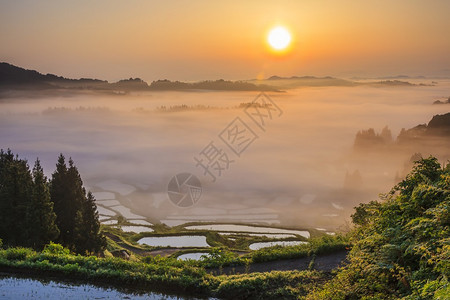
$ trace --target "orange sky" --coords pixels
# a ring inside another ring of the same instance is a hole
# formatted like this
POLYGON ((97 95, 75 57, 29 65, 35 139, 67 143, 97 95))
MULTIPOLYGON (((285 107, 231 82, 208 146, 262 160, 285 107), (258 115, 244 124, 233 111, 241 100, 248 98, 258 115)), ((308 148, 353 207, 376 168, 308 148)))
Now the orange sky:
POLYGON ((450 76, 450 1, 441 0, 427 1, 410 0, 382 1, 234 1, 120 1, 19 1, 0 1, 0 60, 45 73, 54 73, 69 77, 95 77, 113 81, 127 77, 140 77, 147 81, 165 78, 177 80, 226 79, 240 79, 255 78, 259 75, 270 76, 275 74, 284 76, 297 75, 372 76, 404 74, 450 76), (285 25, 293 35, 292 48, 288 55, 276 56, 267 49, 266 32, 275 25, 285 25))

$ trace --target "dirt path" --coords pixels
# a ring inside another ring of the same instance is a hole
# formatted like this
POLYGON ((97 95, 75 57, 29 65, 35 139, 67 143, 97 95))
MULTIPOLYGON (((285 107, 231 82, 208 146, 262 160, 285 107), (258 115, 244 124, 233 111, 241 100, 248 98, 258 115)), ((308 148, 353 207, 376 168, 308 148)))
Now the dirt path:
POLYGON ((141 256, 146 256, 151 255, 151 251, 148 251, 140 249, 136 247, 134 247, 125 243, 117 236, 113 234, 109 233, 104 233, 105 237, 106 236, 118 244, 125 249, 131 252, 132 253, 137 254, 141 256))
POLYGON ((179 248, 163 248, 165 249, 160 249, 149 251, 149 254, 147 254, 151 256, 155 256, 159 255, 163 257, 168 256, 180 250, 179 248))
MULTIPOLYGON (((216 268, 208 270, 209 273, 217 275, 222 274, 236 274, 262 272, 296 270, 308 270, 312 257, 305 257, 303 258, 282 260, 250 264, 247 269, 245 266, 227 267, 222 268, 222 270, 216 268)), ((314 267, 315 270, 326 271, 330 271, 342 265, 345 260, 348 251, 341 251, 329 255, 317 256, 315 260, 314 267)))

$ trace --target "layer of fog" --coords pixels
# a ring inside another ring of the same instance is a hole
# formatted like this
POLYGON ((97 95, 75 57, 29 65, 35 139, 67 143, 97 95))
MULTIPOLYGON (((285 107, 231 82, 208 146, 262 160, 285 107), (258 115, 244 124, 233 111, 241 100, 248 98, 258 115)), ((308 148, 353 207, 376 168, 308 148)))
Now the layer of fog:
MULTIPOLYGON (((70 97, 28 98, 16 98, 2 99, 0 103, 0 148, 10 148, 21 156, 29 159, 30 166, 39 157, 49 177, 54 170, 57 157, 60 152, 74 159, 86 186, 94 192, 110 192, 109 196, 98 201, 117 200, 112 207, 104 205, 117 213, 128 207, 127 213, 148 218, 152 222, 163 221, 171 225, 198 220, 235 221, 276 224, 300 227, 322 227, 331 230, 344 224, 358 203, 377 199, 379 193, 387 193, 395 183, 395 176, 404 172, 405 164, 414 153, 413 149, 397 152, 354 154, 352 147, 356 132, 362 129, 374 128, 379 131, 388 124, 395 138, 402 128, 409 128, 429 121, 433 115, 445 113, 449 110, 445 105, 431 105, 434 99, 450 96, 450 82, 441 81, 437 86, 376 88, 372 87, 326 87, 291 90, 285 93, 268 93, 284 113, 268 121, 265 132, 260 129, 238 108, 239 104, 253 101, 257 92, 160 92, 115 96, 98 95, 91 93, 77 93, 70 97), (190 172, 201 180, 203 191, 200 201, 191 208, 178 208, 167 198, 167 185, 172 176, 181 172, 190 172), (239 117, 259 136, 238 158, 217 136, 235 117, 239 117), (214 183, 193 160, 211 141, 226 152, 233 162, 214 183), (203 105, 215 108, 173 112, 155 112, 158 107, 184 105, 192 106, 203 105), (356 186, 343 185, 347 175, 357 171, 361 174, 361 182, 356 186)), ((442 156, 446 149, 427 149, 423 156, 433 154, 442 156)))

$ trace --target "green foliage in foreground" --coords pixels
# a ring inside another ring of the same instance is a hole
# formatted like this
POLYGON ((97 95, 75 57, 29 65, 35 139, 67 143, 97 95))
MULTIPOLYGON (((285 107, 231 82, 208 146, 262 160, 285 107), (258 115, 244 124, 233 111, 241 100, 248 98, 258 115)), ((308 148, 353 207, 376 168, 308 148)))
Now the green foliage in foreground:
POLYGON ((97 282, 146 288, 150 288, 164 292, 173 291, 190 294, 210 296, 232 299, 279 299, 297 299, 303 297, 328 279, 328 275, 315 271, 292 271, 248 274, 225 276, 227 275, 214 276, 207 273, 203 267, 197 266, 192 262, 179 261, 173 258, 147 257, 144 262, 129 261, 118 258, 100 258, 93 256, 84 256, 71 254, 68 249, 64 248, 60 245, 51 243, 40 253, 30 249, 18 247, 0 250, 0 269, 12 268, 27 271, 32 270, 36 273, 62 275, 66 278, 78 278, 87 279, 93 283, 97 282))
MULTIPOLYGON (((253 263, 257 263, 288 259, 300 258, 333 253, 349 249, 350 244, 348 238, 342 235, 333 236, 325 235, 320 237, 310 239, 308 243, 294 246, 275 246, 260 249, 241 256, 225 247, 216 247, 206 250, 201 250, 205 252, 200 261, 191 261, 192 264, 206 268, 217 268, 231 266, 237 266, 248 265, 253 263)), ((189 252, 200 252, 197 250, 192 250, 189 252)), ((188 252, 182 252, 177 254, 190 253, 188 252)))
POLYGON ((49 243, 41 253, 25 248, 11 248, 0 251, 0 270, 10 267, 38 272, 63 274, 67 277, 88 279, 92 282, 102 282, 151 288, 162 291, 174 290, 185 293, 234 299, 427 299, 448 299, 450 288, 448 280, 450 273, 450 166, 442 168, 434 157, 417 161, 412 173, 379 202, 374 201, 357 207, 352 217, 355 227, 349 235, 352 248, 348 256, 349 264, 332 275, 315 271, 293 271, 213 276, 204 268, 323 254, 344 249, 348 243, 347 239, 340 236, 311 239, 309 244, 292 247, 275 247, 255 251, 243 257, 239 257, 228 250, 217 248, 212 250, 212 256, 202 261, 180 261, 175 258, 147 257, 141 261, 128 261, 117 258, 102 258, 74 255, 60 245, 49 243))
POLYGON ((325 235, 325 236, 310 239, 308 243, 294 246, 289 246, 285 247, 281 246, 277 246, 259 249, 249 254, 253 262, 264 262, 282 259, 289 259, 305 257, 315 255, 319 255, 332 253, 348 249, 350 244, 348 238, 342 235, 332 236, 325 235))
POLYGON ((412 172, 388 194, 383 202, 372 202, 360 205, 352 217, 356 227, 353 232, 353 247, 348 257, 350 263, 339 272, 335 278, 326 284, 323 288, 310 295, 310 299, 449 299, 450 287, 448 280, 450 273, 450 164, 445 169, 441 167, 435 158, 430 157, 417 162, 412 172))
POLYGON ((313 290, 324 284, 325 281, 329 280, 329 275, 316 271, 272 271, 273 272, 243 274, 241 275, 221 275, 214 278, 220 283, 215 290, 214 295, 221 298, 234 299, 303 299, 313 290))
POLYGON ((212 248, 208 254, 202 255, 202 259, 196 262, 201 266, 207 268, 217 268, 227 266, 232 266, 245 265, 250 263, 250 259, 246 257, 241 257, 237 254, 233 252, 223 248, 212 248))

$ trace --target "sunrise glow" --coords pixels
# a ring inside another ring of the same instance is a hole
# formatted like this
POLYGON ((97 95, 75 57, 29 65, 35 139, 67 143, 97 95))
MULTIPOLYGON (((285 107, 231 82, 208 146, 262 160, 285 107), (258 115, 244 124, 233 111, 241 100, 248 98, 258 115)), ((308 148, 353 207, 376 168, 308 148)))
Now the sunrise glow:
POLYGON ((267 37, 267 40, 272 49, 278 51, 284 50, 290 45, 291 41, 291 35, 287 29, 281 26, 274 27, 276 28, 271 29, 267 37))

